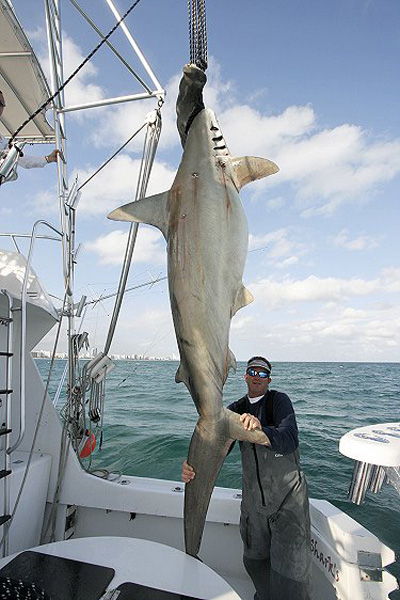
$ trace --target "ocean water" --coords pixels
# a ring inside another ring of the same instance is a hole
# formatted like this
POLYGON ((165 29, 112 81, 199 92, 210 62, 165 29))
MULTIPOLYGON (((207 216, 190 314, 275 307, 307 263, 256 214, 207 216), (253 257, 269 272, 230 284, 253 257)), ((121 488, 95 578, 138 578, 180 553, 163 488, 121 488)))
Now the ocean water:
MULTIPOLYGON (((365 425, 400 420, 400 363, 274 363, 271 388, 286 392, 290 396, 296 412, 300 435, 301 462, 309 483, 310 497, 327 499, 366 527, 400 555, 400 499, 393 487, 386 485, 378 495, 368 494, 363 506, 357 506, 346 500, 354 462, 337 452, 340 437, 351 429, 365 425)), ((114 369, 108 376, 107 383, 103 443, 101 452, 97 447, 90 468, 102 468, 131 475, 180 480, 181 462, 186 456, 189 443, 198 416, 191 398, 184 385, 175 383, 174 378, 178 363, 155 361, 117 361, 114 369)), ((237 488, 241 488, 241 472, 240 453, 238 445, 227 458, 216 485, 237 488)), ((246 388, 243 376, 245 363, 239 363, 236 374, 230 373, 224 389, 224 405, 244 395, 246 388)), ((56 360, 49 393, 53 394, 66 362, 56 360)), ((42 358, 36 362, 43 377, 47 376, 49 361, 42 358)), ((400 559, 390 570, 400 579, 400 559)), ((400 599, 400 592, 395 592, 390 598, 400 599)))

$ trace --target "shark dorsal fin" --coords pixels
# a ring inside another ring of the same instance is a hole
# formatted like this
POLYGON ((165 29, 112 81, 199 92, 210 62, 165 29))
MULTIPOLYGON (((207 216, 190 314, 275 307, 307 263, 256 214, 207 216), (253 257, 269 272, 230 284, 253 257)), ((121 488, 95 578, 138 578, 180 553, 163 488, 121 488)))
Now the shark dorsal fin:
POLYGON ((245 186, 249 182, 257 180, 278 172, 279 168, 275 163, 267 159, 249 156, 243 157, 231 157, 230 161, 231 163, 234 181, 238 190, 245 186))
POLYGON ((149 224, 154 226, 161 230, 166 239, 167 233, 167 204, 169 192, 165 192, 126 204, 112 211, 108 216, 108 219, 120 221, 130 221, 149 224))
POLYGON ((254 298, 251 292, 243 285, 239 289, 236 295, 235 301, 232 308, 232 316, 236 314, 239 309, 253 302, 254 298))

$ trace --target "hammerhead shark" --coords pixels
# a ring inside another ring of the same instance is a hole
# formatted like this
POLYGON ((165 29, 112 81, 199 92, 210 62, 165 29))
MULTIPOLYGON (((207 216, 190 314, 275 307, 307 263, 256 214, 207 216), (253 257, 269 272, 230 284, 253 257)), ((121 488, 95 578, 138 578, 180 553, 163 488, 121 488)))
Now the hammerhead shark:
POLYGON ((109 219, 149 223, 161 230, 167 242, 169 294, 177 342, 180 354, 180 364, 175 378, 176 382, 184 382, 190 392, 199 416, 189 447, 188 462, 194 469, 197 476, 185 487, 184 523, 186 552, 195 557, 199 551, 210 497, 223 462, 234 440, 242 440, 269 445, 268 437, 261 430, 245 431, 238 415, 222 406, 222 392, 230 367, 236 369, 236 362, 228 344, 231 319, 238 310, 251 302, 253 297, 243 284, 242 279, 248 245, 248 231, 247 222, 238 191, 248 183, 277 172, 279 168, 270 160, 253 157, 232 157, 229 153, 214 112, 204 107, 202 93, 206 80, 205 73, 193 65, 185 65, 177 102, 178 130, 185 150, 171 190, 124 205, 109 214, 109 219))

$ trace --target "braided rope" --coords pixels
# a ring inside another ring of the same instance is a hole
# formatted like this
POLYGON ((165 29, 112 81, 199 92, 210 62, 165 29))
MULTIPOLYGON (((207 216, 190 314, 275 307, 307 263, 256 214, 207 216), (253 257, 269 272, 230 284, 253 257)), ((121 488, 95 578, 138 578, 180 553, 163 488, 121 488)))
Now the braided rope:
POLYGON ((206 21, 205 0, 188 0, 189 30, 190 63, 195 64, 204 71, 207 69, 207 44, 206 21))

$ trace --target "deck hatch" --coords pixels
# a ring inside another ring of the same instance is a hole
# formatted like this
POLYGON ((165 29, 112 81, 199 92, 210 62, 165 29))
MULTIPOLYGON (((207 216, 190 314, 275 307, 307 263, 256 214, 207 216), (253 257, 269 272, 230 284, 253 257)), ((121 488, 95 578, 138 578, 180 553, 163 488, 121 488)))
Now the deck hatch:
POLYGON ((17 556, 0 570, 0 579, 9 578, 15 581, 30 585, 34 584, 37 590, 41 588, 50 598, 60 600, 99 600, 113 578, 115 573, 114 569, 50 555, 32 551, 24 551, 17 556))
POLYGON ((202 600, 196 597, 183 595, 184 594, 170 592, 163 590, 148 587, 143 585, 128 582, 120 585, 115 591, 120 593, 117 595, 118 600, 202 600))

